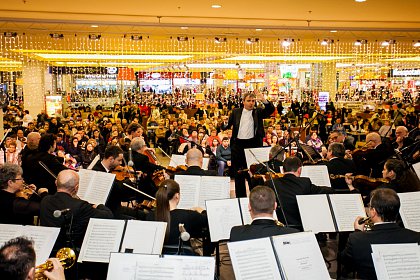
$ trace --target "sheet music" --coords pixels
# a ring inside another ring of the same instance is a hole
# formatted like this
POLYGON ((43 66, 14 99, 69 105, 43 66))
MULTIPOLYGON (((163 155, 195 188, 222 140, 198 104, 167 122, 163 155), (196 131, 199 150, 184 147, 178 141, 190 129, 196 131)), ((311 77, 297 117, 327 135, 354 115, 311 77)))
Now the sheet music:
POLYGON ((34 249, 36 253, 36 266, 44 262, 48 259, 60 231, 60 228, 51 227, 33 226, 27 226, 8 224, 0 224, 0 246, 11 239, 18 237, 23 236, 34 241, 34 249))
POLYGON ((420 192, 409 192, 405 193, 398 193, 400 200, 401 205, 400 208, 400 214, 404 224, 404 227, 415 231, 420 232, 420 217, 419 213, 420 201, 420 192))
POLYGON ((242 225, 242 221, 238 201, 237 199, 222 199, 218 200, 207 200, 206 203, 207 215, 209 226, 211 241, 216 242, 222 240, 228 240, 230 237, 230 232, 232 227, 242 225))
POLYGON ((112 253, 111 255, 107 278, 109 280, 118 280, 122 279, 133 280, 164 280, 168 279, 179 280, 214 280, 215 259, 211 257, 181 256, 166 256, 160 257, 156 255, 124 254, 120 253, 112 253))
POLYGON ((336 232, 335 228, 327 198, 325 194, 320 194, 318 195, 300 195, 296 196, 297 201, 303 226, 305 231, 311 231, 315 233, 322 232, 336 232))
POLYGON ((415 172, 420 180, 420 162, 418 162, 412 165, 412 166, 415 171, 415 172))
POLYGON ((204 170, 208 170, 208 166, 209 164, 210 158, 206 157, 203 157, 203 161, 202 168, 204 170))
POLYGON ((174 167, 176 167, 180 165, 186 165, 186 157, 187 156, 183 155, 172 154, 171 157, 170 161, 169 166, 174 167))
POLYGON ((115 174, 90 170, 82 169, 79 172, 79 189, 77 194, 80 198, 89 202, 93 204, 105 204, 113 184, 115 178, 115 174))
POLYGON ((336 221, 339 232, 346 231, 354 231, 354 222, 356 217, 360 216, 364 217, 366 214, 362 198, 360 194, 329 194, 336 221))
POLYGON ((223 199, 230 198, 230 177, 214 176, 201 176, 201 181, 200 188, 197 205, 193 205, 205 208, 205 201, 215 199, 223 199))
POLYGON ((313 280, 327 280, 331 279, 314 233, 308 232, 303 232, 301 233, 280 235, 272 237, 273 242, 273 246, 275 249, 285 277, 285 279, 292 280, 310 279, 313 280))
POLYGON ((125 223, 125 220, 97 219, 91 218, 84 238, 79 257, 78 262, 86 261, 108 263, 111 252, 118 252, 122 237, 125 223))
POLYGON ((251 165, 255 163, 260 163, 257 161, 264 162, 265 162, 269 160, 269 152, 271 148, 272 147, 259 147, 261 148, 256 148, 244 149, 245 153, 245 156, 248 169, 249 169, 251 165), (249 151, 252 150, 252 153, 249 151), (254 155, 251 154, 254 153, 254 155), (255 154, 255 158, 254 156, 255 154))
POLYGON ((198 206, 198 202, 199 194, 200 190, 201 180, 200 176, 192 175, 175 175, 174 179, 180 186, 180 201, 177 208, 184 209, 190 209, 193 207, 198 206))
POLYGON ((133 249, 132 253, 151 254, 161 254, 165 236, 167 223, 165 222, 139 221, 135 220, 128 220, 123 242, 121 248, 120 252, 126 252, 126 249, 133 249))
POLYGON ((420 250, 418 244, 414 243, 415 244, 372 244, 372 257, 375 269, 378 279, 390 280, 411 279, 420 279, 420 250))
POLYGON ((312 166, 303 166, 302 169, 301 177, 306 177, 311 179, 311 181, 314 185, 331 187, 331 183, 329 177, 327 166, 323 165, 314 165, 312 166))
POLYGON ((245 240, 247 241, 230 242, 227 244, 236 280, 249 279, 255 280, 280 279, 281 278, 275 255, 269 238, 260 238, 262 239, 245 240))

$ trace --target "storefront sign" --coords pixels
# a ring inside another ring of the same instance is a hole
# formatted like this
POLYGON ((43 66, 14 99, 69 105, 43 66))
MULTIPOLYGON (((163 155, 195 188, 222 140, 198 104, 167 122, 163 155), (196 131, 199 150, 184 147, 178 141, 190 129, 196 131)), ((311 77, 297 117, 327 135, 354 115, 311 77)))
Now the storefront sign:
POLYGON ((321 110, 326 110, 326 105, 329 101, 329 92, 319 92, 318 99, 318 105, 320 106, 321 110))
POLYGON ((46 96, 45 99, 46 105, 46 109, 48 116, 55 116, 56 113, 58 109, 62 110, 62 96, 60 95, 56 96, 46 96))
POLYGON ((401 76, 420 76, 420 69, 392 69, 392 76, 396 77, 401 76))

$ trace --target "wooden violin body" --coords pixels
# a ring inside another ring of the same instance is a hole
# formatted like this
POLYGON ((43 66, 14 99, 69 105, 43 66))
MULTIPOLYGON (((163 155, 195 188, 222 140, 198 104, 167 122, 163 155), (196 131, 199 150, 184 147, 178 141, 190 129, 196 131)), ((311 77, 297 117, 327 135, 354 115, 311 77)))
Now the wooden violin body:
MULTIPOLYGON (((357 188, 363 194, 361 195, 366 195, 370 193, 370 191, 371 191, 382 185, 382 184, 389 183, 389 179, 379 178, 373 178, 363 175, 356 175, 354 176, 347 176, 354 181, 352 183, 355 188, 357 188)), ((338 175, 330 174, 330 179, 346 178, 346 176, 344 175, 338 175)))
POLYGON ((116 175, 116 180, 120 181, 124 181, 126 179, 130 179, 134 178, 134 176, 135 172, 133 168, 129 166, 119 166, 115 168, 110 172, 116 175))

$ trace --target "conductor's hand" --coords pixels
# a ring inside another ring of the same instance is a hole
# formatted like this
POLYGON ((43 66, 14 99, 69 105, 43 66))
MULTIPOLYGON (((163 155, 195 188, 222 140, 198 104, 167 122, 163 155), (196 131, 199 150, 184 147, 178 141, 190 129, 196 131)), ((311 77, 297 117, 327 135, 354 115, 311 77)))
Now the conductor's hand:
POLYGON ((354 224, 354 229, 356 230, 365 231, 365 223, 361 224, 359 224, 359 220, 361 219, 365 219, 363 218, 365 217, 359 216, 355 219, 354 224))
POLYGON ((63 267, 57 258, 51 258, 47 260, 50 261, 51 261, 53 265, 53 269, 50 271, 45 271, 43 272, 46 277, 51 280, 65 280, 64 269, 63 267))
POLYGON ((258 101, 265 102, 266 100, 263 93, 262 93, 258 91, 256 94, 256 100, 258 101))

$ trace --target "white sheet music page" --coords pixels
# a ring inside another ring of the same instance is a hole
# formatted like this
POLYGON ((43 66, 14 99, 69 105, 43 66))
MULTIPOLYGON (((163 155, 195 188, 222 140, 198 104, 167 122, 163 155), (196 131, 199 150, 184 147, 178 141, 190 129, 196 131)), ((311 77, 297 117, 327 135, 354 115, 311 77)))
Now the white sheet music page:
POLYGON ((204 170, 208 170, 208 166, 209 164, 210 158, 206 157, 203 157, 203 161, 202 168, 204 170))
POLYGON ((111 255, 107 278, 109 280, 119 280, 123 279, 138 280, 214 280, 215 259, 211 257, 181 256, 166 256, 160 257, 156 255, 126 254, 120 253, 112 253, 111 255))
POLYGON ((360 194, 329 194, 336 221, 339 232, 348 231, 354 231, 354 224, 355 218, 359 216, 363 217, 367 215, 366 214, 362 198, 360 194))
POLYGON ((36 254, 36 265, 44 263, 49 257, 60 231, 60 228, 53 227, 33 226, 24 226, 22 231, 22 235, 28 237, 34 241, 34 247, 36 254))
POLYGON ((205 208, 205 201, 208 200, 221 199, 225 199, 230 198, 230 177, 214 176, 201 176, 201 180, 200 189, 198 200, 198 205, 195 205, 200 207, 205 208))
POLYGON ((420 207, 420 192, 409 192, 405 193, 398 193, 400 200, 401 205, 400 208, 400 214, 404 224, 404 227, 415 231, 420 232, 420 217, 419 213, 420 207))
POLYGON ((10 240, 11 239, 21 236, 22 236, 23 225, 7 224, 0 224, 0 247, 6 242, 10 240))
POLYGON ((227 243, 236 280, 243 280, 247 279, 258 280, 265 280, 270 279, 276 280, 281 279, 281 277, 277 262, 271 242, 269 238, 260 238, 262 239, 257 239, 227 243))
POLYGON ((89 189, 90 183, 93 178, 93 173, 94 171, 84 169, 80 169, 78 173, 79 177, 79 186, 77 194, 77 196, 84 200, 86 200, 85 198, 87 190, 89 189))
POLYGON ((390 280, 411 279, 420 279, 420 250, 418 244, 414 243, 415 244, 372 244, 372 257, 375 269, 378 279, 390 280))
POLYGON ((327 166, 323 165, 314 165, 312 166, 303 166, 302 169, 301 177, 306 177, 311 179, 311 181, 314 185, 331 187, 331 183, 329 177, 327 166))
POLYGON ((96 171, 89 170, 88 172, 93 172, 93 178, 87 191, 84 199, 90 203, 98 205, 99 204, 105 204, 107 200, 113 184, 116 175, 111 173, 96 171))
POLYGON ((161 254, 165 236, 167 223, 165 222, 142 221, 132 220, 128 220, 126 229, 121 249, 120 252, 127 252, 127 250, 132 250, 131 253, 152 254, 161 254))
POLYGON ((412 165, 413 169, 414 167, 415 172, 420 180, 420 162, 418 162, 412 165))
POLYGON ((183 155, 172 154, 171 157, 170 161, 169 166, 174 167, 176 167, 180 165, 186 165, 186 157, 187 156, 183 155))
POLYGON ((86 261, 108 263, 111 252, 118 252, 122 237, 125 223, 125 220, 95 219, 91 218, 83 241, 79 257, 78 262, 86 261))
POLYGON ((206 200, 206 207, 209 226, 211 241, 216 242, 222 240, 228 240, 230 237, 230 232, 232 227, 242 225, 242 221, 238 201, 237 199, 223 199, 219 200, 206 200))
POLYGON ((246 161, 248 169, 249 169, 252 164, 257 164, 260 162, 265 162, 269 160, 269 152, 271 148, 272 147, 262 147, 258 148, 254 148, 244 149, 246 161), (252 154, 251 152, 252 150, 252 154))
POLYGON ((315 233, 322 232, 335 232, 334 222, 332 218, 331 212, 327 198, 325 194, 320 194, 318 195, 300 195, 296 196, 297 201, 303 226, 305 231, 311 231, 315 233))
POLYGON ((331 279, 314 233, 308 232, 303 232, 301 233, 281 235, 272 237, 273 241, 273 245, 276 251, 283 272, 286 279, 291 280, 311 279, 312 280, 327 280, 331 279))
POLYGON ((191 175, 175 175, 174 179, 180 186, 180 201, 177 208, 184 209, 190 209, 193 207, 198 206, 198 202, 201 183, 201 176, 191 175))

